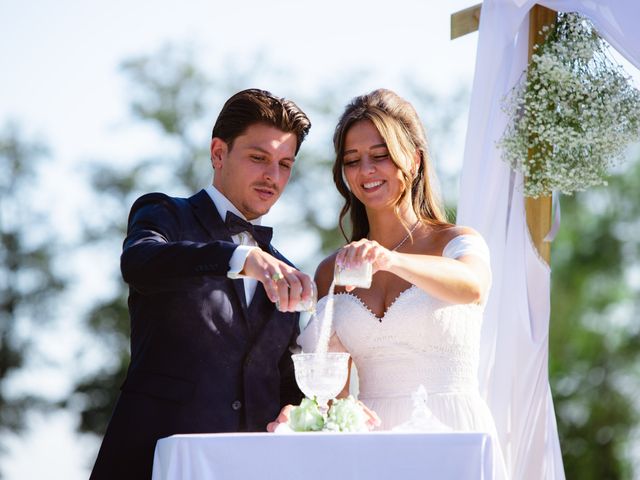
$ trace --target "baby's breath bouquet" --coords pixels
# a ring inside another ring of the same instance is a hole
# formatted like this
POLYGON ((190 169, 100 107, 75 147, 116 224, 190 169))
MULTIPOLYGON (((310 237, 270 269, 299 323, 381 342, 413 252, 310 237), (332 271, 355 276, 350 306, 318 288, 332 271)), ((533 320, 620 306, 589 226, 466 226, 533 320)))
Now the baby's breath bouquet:
POLYGON ((313 431, 354 432, 364 432, 368 431, 367 422, 367 417, 363 409, 353 396, 341 399, 334 399, 329 409, 325 418, 320 411, 316 401, 308 398, 304 398, 299 406, 294 407, 289 414, 289 418, 288 425, 291 430, 300 432, 313 431))
POLYGON ((551 194, 553 190, 568 194, 584 190, 591 186, 605 184, 608 169, 620 161, 628 144, 640 138, 640 92, 634 88, 622 68, 611 60, 607 45, 587 19, 575 13, 560 13, 555 27, 544 27, 545 41, 534 51, 526 74, 505 100, 503 106, 510 119, 507 129, 499 142, 504 160, 525 176, 524 195, 533 198, 551 194))

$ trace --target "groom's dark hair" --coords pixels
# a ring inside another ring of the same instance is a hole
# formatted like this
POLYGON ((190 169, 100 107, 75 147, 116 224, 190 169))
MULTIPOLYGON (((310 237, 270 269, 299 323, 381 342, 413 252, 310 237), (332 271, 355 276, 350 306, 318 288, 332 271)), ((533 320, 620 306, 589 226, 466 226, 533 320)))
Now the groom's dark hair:
POLYGON ((222 139, 232 150, 234 139, 243 134, 249 126, 260 123, 272 126, 284 132, 295 134, 297 140, 296 155, 312 124, 307 116, 293 101, 277 97, 267 91, 258 89, 248 89, 239 92, 228 99, 224 105, 217 119, 212 132, 212 138, 216 137, 222 139))

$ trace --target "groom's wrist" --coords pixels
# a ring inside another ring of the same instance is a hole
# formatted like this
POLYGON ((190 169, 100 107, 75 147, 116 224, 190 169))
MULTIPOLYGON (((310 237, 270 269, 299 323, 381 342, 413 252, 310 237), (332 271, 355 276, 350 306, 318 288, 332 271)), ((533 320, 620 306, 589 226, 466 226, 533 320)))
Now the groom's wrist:
POLYGON ((234 251, 229 261, 229 269, 227 273, 227 277, 233 279, 243 278, 247 278, 247 276, 241 273, 244 269, 247 257, 252 250, 257 249, 259 250, 259 247, 244 245, 239 245, 234 251))

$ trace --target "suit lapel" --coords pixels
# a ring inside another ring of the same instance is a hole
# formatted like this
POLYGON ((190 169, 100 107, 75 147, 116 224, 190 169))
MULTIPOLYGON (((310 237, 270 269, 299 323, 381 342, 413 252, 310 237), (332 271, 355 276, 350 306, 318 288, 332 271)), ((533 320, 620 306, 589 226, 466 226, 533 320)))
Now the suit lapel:
MULTIPOLYGON (((194 214, 205 231, 207 231, 212 240, 219 240, 233 242, 231 235, 226 226, 213 202, 204 189, 188 199, 193 207, 194 214)), ((244 287, 244 283, 242 279, 230 280, 242 306, 242 312, 246 322, 248 318, 248 309, 244 287)))
POLYGON ((217 240, 223 240, 232 242, 231 235, 227 229, 224 222, 220 216, 213 202, 204 189, 188 199, 197 218, 204 230, 208 232, 212 239, 217 240))

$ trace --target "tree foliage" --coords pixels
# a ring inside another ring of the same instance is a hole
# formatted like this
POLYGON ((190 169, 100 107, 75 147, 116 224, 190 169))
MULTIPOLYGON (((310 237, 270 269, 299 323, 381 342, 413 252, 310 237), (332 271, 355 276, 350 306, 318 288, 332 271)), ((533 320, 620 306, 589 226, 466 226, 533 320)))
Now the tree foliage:
POLYGON ((624 171, 610 178, 609 186, 562 198, 562 224, 560 232, 552 246, 552 312, 550 338, 550 375, 567 478, 596 479, 630 479, 633 474, 627 450, 634 427, 638 420, 637 393, 639 385, 640 330, 637 320, 640 310, 640 162, 636 161, 624 171))
POLYGON ((54 272, 53 261, 56 253, 56 242, 48 233, 46 218, 34 206, 38 190, 38 164, 48 153, 42 144, 25 138, 17 124, 7 123, 0 133, 0 238, 0 434, 10 432, 18 433, 25 427, 25 413, 35 406, 44 407, 47 403, 44 399, 27 392, 18 392, 8 387, 14 375, 27 365, 29 356, 34 353, 34 346, 27 333, 44 322, 51 320, 50 308, 55 296, 63 290, 65 283, 62 277, 54 272))

